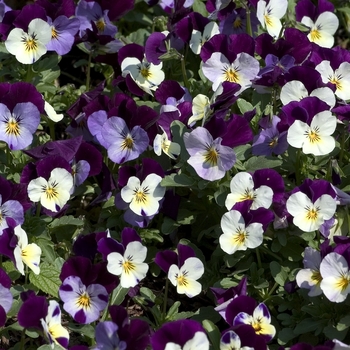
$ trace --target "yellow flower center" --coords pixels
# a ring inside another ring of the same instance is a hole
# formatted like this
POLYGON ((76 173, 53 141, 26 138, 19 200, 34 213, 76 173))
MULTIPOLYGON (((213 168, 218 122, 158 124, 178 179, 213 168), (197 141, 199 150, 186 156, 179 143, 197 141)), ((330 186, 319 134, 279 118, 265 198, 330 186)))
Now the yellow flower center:
POLYGON ((322 275, 321 277, 320 271, 313 271, 312 275, 311 276, 311 280, 315 282, 317 283, 315 284, 320 284, 322 280, 322 275))
POLYGON ((239 201, 252 200, 254 200, 256 198, 256 194, 255 194, 253 189, 248 189, 248 187, 240 198, 239 201))
POLYGON ((341 279, 336 283, 336 287, 341 289, 343 291, 349 286, 350 282, 350 276, 348 276, 342 275, 341 279))
POLYGON ((56 31, 55 27, 52 27, 51 30, 51 38, 54 39, 58 39, 58 35, 59 36, 57 31, 56 31))
POLYGON ((318 217, 318 213, 320 210, 320 208, 318 207, 314 208, 310 208, 308 205, 305 209, 307 210, 306 217, 307 221, 308 220, 316 221, 318 217))
POLYGON ((256 333, 257 335, 258 333, 258 335, 262 333, 262 327, 260 321, 261 320, 256 320, 258 321, 253 321, 252 323, 252 327, 253 327, 256 333))
POLYGON ((91 299, 89 295, 85 292, 82 294, 81 294, 76 302, 77 306, 80 308, 90 308, 91 304, 91 299))
POLYGON ((306 135, 309 140, 311 143, 315 143, 320 142, 321 138, 319 135, 319 129, 320 128, 316 127, 314 129, 307 131, 306 130, 306 135))
POLYGON ((144 205, 147 201, 147 196, 149 192, 149 188, 147 187, 143 187, 145 188, 137 188, 133 191, 134 193, 135 199, 137 203, 141 203, 141 201, 144 205))
POLYGON ((268 142, 269 147, 273 148, 277 146, 278 142, 278 137, 273 138, 269 143, 268 142))
POLYGON ((151 74, 148 68, 149 67, 144 67, 140 69, 140 73, 143 77, 147 79, 148 78, 152 75, 151 74))
POLYGON ((189 283, 186 277, 188 273, 187 271, 184 271, 183 274, 176 274, 175 277, 179 286, 184 286, 186 287, 189 283))
POLYGON ((124 151, 126 149, 131 150, 133 148, 134 142, 133 137, 132 139, 131 135, 127 135, 122 143, 123 144, 121 146, 124 151))
POLYGON ((55 186, 51 187, 46 188, 45 193, 48 200, 51 200, 58 197, 58 192, 55 188, 55 186))
MULTIPOLYGON (((132 272, 130 271, 134 271, 136 268, 134 262, 133 264, 131 260, 127 260, 126 261, 122 263, 122 266, 125 273, 128 274, 132 272)), ((131 259, 131 257, 129 258, 131 259)))
POLYGON ((25 51, 36 51, 38 47, 37 40, 36 41, 36 36, 34 33, 32 37, 24 37, 22 38, 22 42, 24 42, 25 47, 25 51))
POLYGON ((314 29, 313 30, 312 29, 310 33, 311 41, 313 42, 320 39, 321 37, 321 33, 318 31, 320 30, 314 29))
POLYGON ((244 243, 248 235, 246 234, 248 233, 243 230, 239 228, 236 232, 236 234, 233 239, 234 243, 236 244, 240 244, 240 245, 244 243))
POLYGON ((273 22, 271 18, 272 17, 268 15, 264 15, 264 17, 266 25, 270 27, 273 26, 273 22))
POLYGON ((238 17, 234 20, 233 24, 233 28, 236 29, 241 28, 242 26, 242 21, 240 17, 238 17))
POLYGON ((225 74, 225 81, 233 82, 235 83, 239 83, 239 77, 236 70, 231 68, 230 68, 226 70, 224 76, 225 74))
POLYGON ((219 152, 212 146, 213 147, 208 147, 208 148, 204 156, 205 162, 209 163, 211 167, 212 166, 216 166, 218 163, 219 156, 219 152))
POLYGON ((335 85, 337 90, 342 90, 342 85, 340 81, 337 77, 334 76, 333 78, 329 79, 329 82, 335 85))
POLYGON ((15 136, 19 136, 20 134, 20 129, 19 124, 15 119, 11 118, 7 123, 5 130, 6 134, 10 134, 15 136))
POLYGON ((97 28, 99 32, 103 32, 106 26, 106 24, 103 18, 98 19, 95 23, 97 28))

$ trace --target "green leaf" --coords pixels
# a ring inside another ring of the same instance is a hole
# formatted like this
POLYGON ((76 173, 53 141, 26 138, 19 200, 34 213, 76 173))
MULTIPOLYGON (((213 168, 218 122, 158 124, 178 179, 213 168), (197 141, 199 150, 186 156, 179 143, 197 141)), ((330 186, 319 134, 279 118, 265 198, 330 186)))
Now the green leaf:
POLYGON ((123 288, 120 284, 113 290, 111 300, 111 305, 120 305, 124 300, 129 290, 129 288, 123 288))
POLYGON ((144 287, 141 287, 140 290, 141 297, 142 296, 146 298, 154 303, 156 299, 156 297, 154 293, 148 288, 144 287))
POLYGON ((147 30, 143 28, 141 28, 130 34, 131 35, 126 36, 127 39, 133 43, 139 44, 140 45, 144 45, 144 44, 146 40, 150 35, 150 32, 147 30))
POLYGON ((184 174, 173 174, 165 176, 161 182, 161 186, 164 187, 191 187, 195 184, 195 180, 191 178, 184 174))
POLYGON ((279 285, 284 286, 285 283, 288 277, 288 274, 285 267, 281 266, 280 264, 275 261, 272 261, 270 264, 270 268, 272 276, 279 285))
POLYGON ((249 111, 252 111, 254 108, 252 104, 243 99, 239 98, 237 101, 237 104, 240 111, 243 114, 249 111))
POLYGON ((61 284, 61 281, 59 277, 60 272, 54 265, 44 262, 40 266, 40 274, 36 275, 31 271, 29 275, 30 282, 35 286, 45 293, 58 298, 58 290, 61 284))
POLYGON ((284 345, 290 341, 292 339, 296 337, 296 336, 291 328, 283 328, 282 330, 277 333, 278 341, 278 342, 280 345, 284 345))
POLYGON ((347 335, 348 331, 347 329, 341 330, 339 330, 332 325, 327 325, 323 330, 323 332, 328 339, 336 339, 340 341, 344 340, 345 336, 347 335))
POLYGON ((283 162, 282 160, 278 159, 270 159, 263 156, 254 156, 249 159, 242 165, 245 167, 246 171, 253 171, 261 169, 272 168, 280 166, 283 162))
POLYGON ((215 323, 219 322, 221 318, 220 314, 216 311, 215 311, 213 306, 206 306, 208 307, 203 307, 199 308, 195 315, 190 318, 192 319, 201 322, 205 320, 210 320, 215 323))
POLYGON ((52 348, 52 345, 44 345, 40 346, 37 350, 62 350, 62 347, 55 344, 54 343, 52 348))
POLYGON ((348 328, 349 328, 350 324, 350 315, 348 315, 346 316, 341 318, 338 323, 336 327, 338 331, 342 331, 348 328))
POLYGON ((235 153, 236 157, 237 160, 241 160, 243 161, 249 158, 250 154, 251 145, 247 144, 246 145, 242 145, 238 146, 233 149, 235 153))
POLYGON ((71 215, 67 215, 69 216, 64 216, 60 218, 56 219, 55 219, 48 225, 50 229, 51 229, 62 226, 69 225, 78 226, 82 226, 84 225, 84 221, 80 219, 78 219, 71 215))
POLYGON ((306 318, 299 322, 294 330, 294 333, 298 335, 303 334, 317 330, 319 327, 323 327, 324 324, 327 323, 327 320, 322 319, 320 320, 312 318, 306 318))
POLYGON ((195 0, 192 6, 193 7, 193 11, 196 12, 200 13, 202 16, 207 17, 208 17, 208 11, 207 13, 206 7, 203 1, 201 0, 195 0))
POLYGON ((86 325, 82 325, 73 323, 69 323, 67 326, 68 329, 72 331, 80 334, 86 336, 91 339, 94 339, 95 335, 95 328, 91 325, 90 324, 86 325))
POLYGON ((21 273, 17 270, 12 261, 9 260, 2 263, 2 267, 9 276, 10 277, 13 282, 21 276, 21 273))
POLYGON ((40 238, 40 237, 36 240, 36 244, 42 249, 43 256, 46 258, 47 262, 48 262, 53 264, 57 256, 54 249, 54 244, 49 240, 45 238, 40 238))
POLYGON ((212 344, 212 349, 215 350, 219 350, 220 348, 220 344, 221 334, 217 326, 211 321, 207 319, 203 321, 202 324, 204 328, 207 332, 209 339, 212 344))
POLYGON ((179 305, 180 307, 181 303, 182 302, 176 301, 170 308, 167 313, 166 318, 166 320, 174 320, 174 316, 178 313, 179 305))

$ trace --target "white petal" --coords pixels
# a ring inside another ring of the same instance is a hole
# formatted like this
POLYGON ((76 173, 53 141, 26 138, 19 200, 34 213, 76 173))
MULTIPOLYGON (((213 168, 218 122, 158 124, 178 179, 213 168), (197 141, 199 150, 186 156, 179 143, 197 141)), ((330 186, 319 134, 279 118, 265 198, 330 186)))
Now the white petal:
POLYGON ((140 188, 140 181, 137 177, 133 176, 131 176, 128 180, 127 185, 122 188, 121 192, 121 196, 124 202, 129 203, 134 199, 134 191, 139 188, 140 188))
POLYGON ((191 257, 187 259, 186 260, 183 265, 180 269, 180 271, 184 272, 185 271, 187 272, 187 276, 191 279, 196 280, 200 278, 201 278, 204 273, 204 266, 201 260, 195 257, 191 257))
POLYGON ((303 83, 299 81, 294 80, 294 81, 287 82, 281 89, 280 98, 283 104, 284 105, 285 105, 292 101, 299 101, 304 98, 308 96, 308 92, 303 83))
POLYGON ((267 186, 263 185, 254 191, 255 198, 251 207, 252 211, 261 207, 268 209, 271 206, 273 197, 273 192, 271 188, 267 186))
POLYGON ((336 200, 329 195, 328 194, 324 194, 319 198, 315 201, 314 205, 320 208, 320 215, 322 215, 324 220, 328 220, 332 218, 335 213, 337 207, 336 200))
POLYGON ((286 203, 286 206, 288 211, 291 215, 295 217, 295 216, 304 215, 306 211, 305 208, 313 206, 313 204, 307 195, 302 192, 298 191, 300 192, 293 193, 288 199, 286 203))
POLYGON ((266 10, 270 10, 271 16, 281 19, 285 14, 287 10, 288 5, 288 1, 286 0, 270 0, 266 10))
POLYGON ((204 332, 197 331, 199 332, 196 332, 193 338, 187 341, 183 348, 183 350, 209 350, 209 342, 208 338, 204 332))
POLYGON ((327 60, 323 61, 314 68, 321 74, 322 82, 326 84, 329 82, 329 77, 333 77, 334 73, 334 72, 330 64, 330 61, 325 61, 327 60))
POLYGON ((323 87, 315 89, 311 92, 310 96, 314 96, 319 98, 320 100, 325 102, 326 103, 331 107, 334 107, 336 102, 335 96, 332 90, 328 87, 323 87))
POLYGON ((287 135, 287 140, 290 145, 296 148, 301 148, 307 139, 306 134, 309 130, 309 126, 305 123, 299 120, 297 120, 289 127, 287 135))
POLYGON ((107 259, 108 264, 107 265, 107 270, 112 274, 119 276, 121 275, 123 270, 122 265, 123 261, 124 263, 124 258, 121 254, 116 252, 111 252, 113 253, 108 254, 107 259))
POLYGON ((181 284, 177 284, 177 292, 180 294, 186 294, 187 297, 191 298, 201 293, 202 287, 202 285, 198 282, 189 278, 187 278, 187 283, 185 284, 179 285, 181 284))
POLYGON ((326 12, 322 12, 317 19, 315 23, 315 27, 320 27, 320 30, 326 32, 331 35, 334 35, 339 26, 339 22, 338 18, 334 13, 327 11, 326 12))
POLYGON ((169 269, 168 272, 168 278, 170 281, 174 286, 177 286, 177 281, 176 276, 179 275, 180 271, 177 265, 173 264, 172 264, 169 269))
POLYGON ((22 249, 22 259, 25 264, 36 274, 40 274, 40 266, 39 268, 41 253, 41 248, 37 245, 35 243, 31 243, 26 246, 26 247, 22 249))
POLYGON ((138 241, 134 241, 129 243, 126 247, 124 254, 125 259, 129 258, 127 257, 132 257, 132 261, 139 263, 143 263, 145 261, 147 254, 147 248, 141 244, 142 243, 138 241))
POLYGON ((247 235, 246 241, 245 243, 248 248, 253 249, 261 245, 263 241, 263 234, 264 232, 263 227, 261 223, 252 223, 246 227, 247 235))
POLYGON ((62 120, 64 115, 62 114, 57 114, 53 107, 49 103, 45 101, 44 109, 49 119, 55 122, 58 122, 62 120))

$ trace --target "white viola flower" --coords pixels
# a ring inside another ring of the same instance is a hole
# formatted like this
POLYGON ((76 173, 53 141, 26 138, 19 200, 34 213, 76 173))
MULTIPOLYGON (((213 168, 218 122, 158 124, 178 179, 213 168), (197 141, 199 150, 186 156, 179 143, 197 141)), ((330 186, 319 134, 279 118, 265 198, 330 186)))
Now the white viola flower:
POLYGON ((7 38, 5 42, 5 45, 8 52, 16 56, 16 58, 20 63, 27 64, 31 64, 37 61, 40 57, 44 55, 47 51, 46 45, 50 42, 51 38, 51 29, 49 24, 41 19, 37 18, 31 21, 28 26, 28 33, 24 32, 22 28, 16 28, 12 29, 7 38))
POLYGON ((110 253, 107 257, 108 264, 107 265, 107 270, 111 273, 115 275, 120 276, 120 282, 122 287, 125 288, 135 287, 146 275, 149 268, 148 264, 144 262, 146 258, 147 252, 147 248, 138 241, 131 241, 126 247, 125 251, 123 256, 117 252, 110 253))
POLYGON ((199 331, 194 334, 194 337, 189 340, 185 343, 183 347, 182 347, 178 344, 172 342, 168 342, 165 347, 164 350, 209 350, 210 346, 210 344, 208 338, 204 332, 199 331))
POLYGON ((51 171, 50 177, 48 181, 44 177, 39 177, 33 180, 31 180, 28 186, 28 195, 31 201, 36 202, 40 202, 42 206, 54 212, 60 211, 70 198, 70 192, 73 186, 73 176, 66 169, 62 168, 56 168, 51 171))
POLYGON ((20 225, 17 225, 14 230, 14 234, 17 236, 18 240, 17 244, 14 250, 14 256, 17 268, 19 272, 23 275, 25 274, 24 269, 24 264, 28 266, 35 274, 40 274, 40 266, 39 268, 41 253, 41 249, 38 245, 34 243, 28 244, 28 238, 26 232, 22 229, 20 225))
POLYGON ((53 121, 54 122, 58 122, 62 120, 64 116, 63 114, 57 114, 57 113, 51 104, 50 104, 46 101, 45 100, 44 109, 49 119, 53 121))
POLYGON ((334 44, 334 35, 339 26, 339 21, 336 15, 331 12, 327 11, 320 14, 315 23, 313 21, 310 17, 306 16, 302 17, 301 23, 310 28, 310 33, 308 34, 308 38, 310 41, 315 43, 322 47, 328 48, 332 48, 334 44))
POLYGON ((141 215, 150 216, 155 215, 159 209, 159 202, 164 196, 165 192, 165 188, 160 185, 162 178, 158 175, 152 173, 148 175, 141 184, 140 181, 137 177, 134 176, 130 177, 126 186, 122 188, 121 193, 121 197, 125 203, 130 203, 129 207, 131 211, 138 215, 143 216, 141 215))
POLYGON ((202 285, 197 281, 204 273, 204 266, 201 260, 195 257, 191 257, 186 259, 184 263, 180 268, 174 264, 171 265, 168 272, 168 277, 171 283, 176 287, 179 294, 185 294, 190 298, 191 298, 201 293, 202 285))
POLYGON ((221 83, 226 81, 239 84, 242 88, 235 94, 237 95, 252 85, 252 80, 256 78, 260 69, 259 62, 253 57, 246 53, 239 53, 232 64, 221 52, 214 52, 211 56, 202 66, 203 74, 213 83, 212 88, 215 92, 221 83))
POLYGON ((283 105, 285 105, 293 101, 299 101, 309 96, 318 98, 332 108, 335 106, 336 101, 335 96, 332 90, 328 87, 324 87, 318 88, 314 90, 309 94, 306 88, 302 82, 295 80, 288 82, 282 87, 280 95, 280 99, 283 105))
POLYGON ((254 350, 254 348, 246 346, 242 347, 241 346, 241 342, 240 338, 237 333, 231 330, 230 330, 225 333, 222 336, 220 340, 220 350, 234 350, 232 349, 239 350, 254 350))
POLYGON ((287 10, 288 4, 288 0, 271 0, 267 3, 263 0, 259 0, 257 4, 257 17, 263 28, 265 28, 270 35, 277 38, 280 34, 282 26, 280 19, 284 16, 287 10))
POLYGON ((302 148, 303 154, 312 154, 316 156, 326 155, 333 151, 335 147, 335 140, 333 136, 331 136, 334 132, 336 128, 337 120, 330 111, 323 111, 316 114, 313 118, 310 125, 299 120, 294 121, 288 130, 287 136, 287 140, 290 145, 296 148, 302 148))
POLYGON ((344 301, 347 297, 350 292, 350 273, 348 263, 346 259, 341 255, 335 252, 331 252, 325 256, 320 265, 320 270, 322 278, 321 284, 320 286, 324 294, 330 301, 338 303, 344 301))
POLYGON ((300 192, 293 193, 288 199, 286 203, 287 210, 293 217, 293 223, 303 231, 306 232, 311 232, 319 229, 326 219, 328 220, 332 218, 336 210, 337 205, 335 199, 329 195, 325 194, 321 196, 313 203, 308 196, 304 193, 299 191, 300 192))
POLYGON ((231 179, 230 186, 231 193, 227 197, 225 203, 226 208, 229 210, 237 203, 247 200, 252 200, 253 202, 250 208, 254 210, 262 207, 267 209, 271 206, 273 197, 273 192, 271 188, 265 185, 263 185, 256 189, 254 187, 254 182, 252 177, 249 173, 245 172, 240 172, 231 179))
POLYGON ((333 69, 330 64, 330 61, 326 60, 318 64, 315 68, 321 75, 322 80, 325 84, 329 83, 334 84, 336 88, 335 95, 339 98, 343 100, 350 100, 350 63, 346 62, 342 62, 338 68, 334 70, 333 69))
POLYGON ((179 154, 180 154, 181 150, 180 144, 170 141, 168 138, 167 134, 161 126, 160 128, 162 129, 163 133, 161 134, 157 134, 154 140, 153 145, 154 150, 156 154, 156 155, 160 156, 162 152, 163 152, 172 159, 176 159, 179 154))
POLYGON ((56 343, 59 347, 63 343, 68 344, 69 340, 69 334, 67 330, 61 324, 61 310, 59 305, 57 301, 51 300, 49 302, 48 312, 45 319, 40 319, 44 332, 50 343, 53 348, 56 343))
POLYGON ((221 249, 228 254, 233 254, 239 250, 247 250, 247 248, 255 248, 261 245, 263 241, 263 234, 264 232, 262 223, 252 223, 246 226, 245 221, 243 217, 240 212, 235 210, 231 210, 223 215, 221 222, 221 227, 223 234, 219 237, 219 241, 221 249))
POLYGON ((308 296, 315 296, 323 294, 320 286, 322 279, 321 272, 320 274, 321 255, 319 251, 310 247, 306 247, 304 253, 304 257, 303 261, 304 265, 304 269, 299 270, 296 276, 296 280, 297 284, 300 288, 309 289, 308 296))
POLYGON ((202 47, 205 43, 215 35, 220 33, 219 27, 216 22, 209 22, 205 27, 203 31, 203 33, 200 31, 193 29, 189 45, 191 49, 195 54, 199 55, 202 47))
POLYGON ((154 91, 157 89, 160 83, 164 80, 165 76, 162 70, 162 63, 155 65, 149 62, 144 58, 142 62, 135 57, 128 57, 123 60, 121 64, 122 76, 125 77, 130 74, 130 76, 137 85, 143 90, 152 96, 154 91))
POLYGON ((192 104, 192 115, 189 119, 188 121, 188 125, 191 125, 200 120, 206 121, 205 120, 208 116, 210 113, 210 101, 208 97, 202 94, 199 94, 193 99, 192 104))

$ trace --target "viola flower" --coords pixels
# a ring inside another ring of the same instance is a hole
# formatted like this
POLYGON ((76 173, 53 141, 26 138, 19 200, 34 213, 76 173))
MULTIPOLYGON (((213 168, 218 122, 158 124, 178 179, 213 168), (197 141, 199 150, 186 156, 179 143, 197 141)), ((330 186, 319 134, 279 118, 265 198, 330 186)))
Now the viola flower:
POLYGON ((202 126, 204 123, 211 111, 210 110, 210 101, 208 97, 202 94, 199 94, 193 99, 192 104, 192 115, 189 119, 188 121, 188 125, 191 125, 198 121, 202 120, 202 126))
POLYGON ((313 203, 310 199, 305 193, 299 191, 292 194, 288 199, 286 203, 287 210, 293 217, 293 223, 302 230, 306 232, 311 232, 319 229, 326 219, 327 220, 332 218, 336 210, 337 205, 335 199, 328 194, 323 194, 313 203))
POLYGON ((327 84, 328 83, 334 84, 336 88, 335 93, 336 96, 343 100, 347 100, 350 99, 350 62, 342 62, 334 71, 329 60, 324 60, 315 67, 315 68, 321 75, 323 83, 327 84))
POLYGON ((16 58, 20 63, 27 64, 31 64, 37 61, 40 57, 44 55, 47 51, 46 45, 50 42, 51 38, 51 30, 50 25, 46 22, 39 18, 36 18, 31 21, 28 26, 28 30, 27 34, 22 28, 16 28, 12 29, 7 38, 5 42, 5 45, 8 52, 16 56, 16 58))
POLYGON ((28 185, 28 195, 31 201, 36 202, 40 202, 44 208, 48 209, 54 212, 60 211, 70 198, 70 192, 73 186, 73 177, 66 169, 62 168, 56 168, 51 171, 49 181, 42 177, 39 177, 35 179, 30 181, 28 185))
POLYGON ((171 265, 168 272, 168 277, 170 281, 177 289, 177 293, 182 294, 186 294, 187 297, 191 298, 201 293, 202 286, 197 280, 203 276, 204 272, 204 266, 201 260, 195 257, 191 257, 186 259, 183 265, 180 267, 175 264, 171 265))
POLYGON ((12 111, 4 104, 0 102, 0 140, 5 141, 11 150, 22 150, 31 144, 33 139, 33 134, 35 133, 40 122, 40 113, 37 107, 31 102, 27 102, 23 103, 17 103, 14 107, 12 111))
POLYGON ((51 104, 49 104, 46 100, 45 102, 44 109, 46 114, 49 119, 55 122, 58 122, 62 120, 64 116, 63 114, 57 114, 57 113, 51 104))
POLYGON ((59 305, 57 301, 51 300, 49 302, 48 312, 44 320, 43 318, 40 319, 43 330, 51 345, 57 344, 67 349, 69 341, 69 334, 67 330, 61 324, 61 310, 59 305))
POLYGON ((254 348, 247 346, 245 346, 241 347, 241 340, 238 334, 231 330, 229 330, 223 334, 220 340, 220 350, 230 350, 234 349, 247 350, 254 350, 254 348))
POLYGON ((167 134, 162 127, 160 127, 163 132, 163 134, 157 134, 154 140, 153 144, 154 152, 159 156, 161 155, 162 151, 168 156, 172 159, 176 159, 179 154, 180 154, 181 150, 180 144, 170 141, 167 134))
POLYGON ((233 149, 227 146, 221 145, 222 139, 220 136, 214 140, 212 136, 206 128, 202 127, 198 127, 190 133, 185 133, 183 138, 187 150, 191 157, 187 161, 195 170, 198 175, 205 180, 212 181, 218 180, 224 177, 227 171, 231 169, 235 163, 236 159, 233 149))
POLYGON ((114 275, 120 276, 120 282, 122 287, 125 288, 135 287, 141 280, 145 278, 149 267, 147 263, 144 263, 147 255, 147 248, 138 241, 129 242, 125 248, 124 254, 117 252, 113 252, 107 255, 107 262, 108 260, 107 270, 114 275))
POLYGON ((255 188, 253 177, 249 173, 245 172, 240 172, 231 179, 230 186, 231 193, 226 197, 225 205, 228 210, 231 210, 233 206, 237 203, 244 201, 249 200, 253 201, 251 207, 254 210, 262 207, 267 209, 271 206, 273 198, 273 191, 269 186, 263 185, 257 188, 255 188))
POLYGON ((209 22, 204 28, 203 33, 199 30, 193 29, 191 39, 189 45, 192 51, 196 54, 200 54, 201 49, 205 42, 207 41, 215 35, 220 33, 217 23, 213 22, 209 22))
POLYGON ((321 273, 320 272, 321 256, 320 252, 310 247, 306 247, 304 253, 304 257, 303 261, 304 265, 304 269, 299 270, 296 276, 296 281, 299 287, 302 288, 309 289, 308 296, 315 296, 323 294, 320 286, 322 279, 321 273))
POLYGON ((59 289, 59 296, 64 303, 63 308, 67 312, 74 318, 74 320, 82 324, 88 324, 98 319, 101 311, 102 311, 107 307, 108 301, 108 294, 105 287, 99 284, 91 284, 86 287, 78 276, 68 276, 63 282, 59 289))
POLYGON ((153 350, 195 350, 209 350, 209 341, 203 328, 199 322, 192 320, 184 319, 165 323, 151 336, 151 346, 153 350))
POLYGON ((302 148, 303 154, 312 154, 317 156, 322 155, 326 155, 333 151, 335 147, 335 139, 331 136, 334 132, 336 127, 337 121, 336 117, 329 111, 324 111, 319 113, 318 113, 313 117, 310 125, 300 120, 295 120, 288 130, 287 140, 290 145, 296 148, 302 148))
POLYGON ((125 341, 121 341, 117 332, 119 328, 118 325, 111 321, 105 321, 99 323, 96 327, 95 332, 96 346, 91 349, 94 350, 115 350, 113 349, 123 350, 127 349, 127 344, 125 341))
POLYGON ((130 131, 124 120, 118 117, 112 117, 107 119, 102 128, 102 136, 105 142, 109 157, 114 163, 120 164, 130 160, 136 159, 139 155, 145 151, 149 143, 149 139, 146 131, 139 126, 134 126, 132 130, 130 131))
POLYGON ((254 310, 252 315, 250 315, 245 312, 240 312, 234 319, 234 326, 244 324, 251 325, 254 329, 257 335, 261 336, 267 341, 271 340, 275 336, 276 332, 275 327, 271 323, 271 317, 268 309, 264 303, 260 303, 254 310))
POLYGON ((345 257, 335 252, 331 252, 325 256, 320 265, 320 271, 322 278, 320 286, 323 292, 328 299, 333 302, 339 303, 344 301, 347 297, 350 292, 350 273, 348 261, 345 258, 345 257))
POLYGON ((160 83, 164 80, 165 76, 162 70, 162 61, 160 64, 156 65, 147 61, 145 57, 142 61, 135 57, 128 57, 123 60, 121 64, 122 76, 125 77, 129 75, 136 84, 144 91, 153 96, 153 92, 157 89, 160 83))
POLYGON ((282 26, 280 19, 284 16, 287 10, 288 4, 288 0, 271 0, 267 3, 263 0, 259 0, 257 4, 257 17, 261 24, 263 28, 265 28, 270 35, 277 38, 280 34, 282 26))
POLYGON ((253 222, 246 226, 245 220, 240 212, 236 210, 232 210, 224 214, 221 220, 221 227, 223 234, 219 238, 220 248, 228 254, 234 254, 238 250, 245 250, 249 248, 253 249, 261 245, 263 241, 263 234, 264 232, 262 223, 253 222))
POLYGON ((129 179, 126 186, 123 187, 121 191, 121 197, 124 202, 129 203, 129 208, 136 214, 140 216, 150 216, 154 215, 158 212, 159 208, 159 202, 164 196, 165 192, 165 188, 161 187, 160 183, 162 179, 159 175, 153 174, 149 174, 141 184, 139 177, 131 176, 129 179))
POLYGON ((244 52, 238 54, 236 58, 233 62, 230 62, 226 56, 219 52, 214 52, 207 61, 204 62, 202 68, 203 74, 213 83, 212 86, 213 91, 216 91, 220 84, 226 81, 240 85, 241 89, 236 93, 237 95, 252 85, 252 80, 256 78, 260 69, 259 62, 255 58, 244 52))
POLYGON ((17 268, 19 272, 23 275, 25 274, 24 269, 24 264, 28 266, 37 276, 40 272, 40 266, 39 268, 41 253, 41 249, 38 245, 34 243, 28 244, 28 238, 26 232, 19 226, 15 226, 14 233, 18 240, 14 252, 15 263, 17 268))
POLYGON ((0 235, 2 234, 3 230, 9 227, 8 223, 7 218, 11 218, 14 222, 15 226, 22 225, 24 222, 24 213, 23 206, 16 200, 9 200, 3 203, 2 202, 2 196, 0 193, 0 235))
POLYGON ((0 268, 0 322, 0 327, 4 326, 6 322, 6 315, 9 311, 11 308, 13 302, 13 298, 12 294, 10 290, 11 284, 12 282, 8 275, 5 272, 5 271, 0 268))

